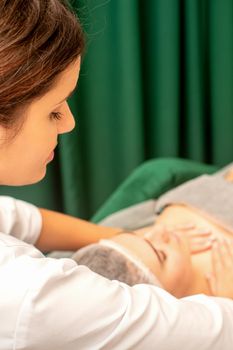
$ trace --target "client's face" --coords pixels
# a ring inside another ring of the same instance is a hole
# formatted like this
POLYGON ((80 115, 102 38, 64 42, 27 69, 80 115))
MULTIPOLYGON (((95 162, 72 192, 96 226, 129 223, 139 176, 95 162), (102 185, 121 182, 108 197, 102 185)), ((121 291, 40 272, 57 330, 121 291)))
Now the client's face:
POLYGON ((173 233, 157 233, 153 237, 147 238, 140 237, 136 235, 128 234, 125 233, 111 238, 123 246, 146 265, 153 273, 161 283, 165 290, 166 290, 177 297, 181 297, 189 294, 189 290, 192 280, 192 268, 191 259, 188 242, 186 237, 173 233))
POLYGON ((186 235, 184 235, 172 232, 167 233, 163 232, 157 232, 150 240, 158 256, 156 264, 156 276, 161 282, 165 289, 174 295, 178 297, 184 296, 185 294, 189 295, 188 291, 190 287, 192 279, 192 266, 191 259, 190 250, 188 242, 186 235))

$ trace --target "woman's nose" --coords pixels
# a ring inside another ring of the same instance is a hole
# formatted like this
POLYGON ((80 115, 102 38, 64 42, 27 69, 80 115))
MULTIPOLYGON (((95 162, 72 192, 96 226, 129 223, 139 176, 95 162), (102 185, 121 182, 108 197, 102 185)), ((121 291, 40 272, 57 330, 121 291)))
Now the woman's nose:
POLYGON ((63 116, 59 122, 58 123, 58 134, 61 134, 69 132, 74 129, 75 125, 75 120, 73 115, 69 107, 67 101, 64 106, 62 112, 63 116))

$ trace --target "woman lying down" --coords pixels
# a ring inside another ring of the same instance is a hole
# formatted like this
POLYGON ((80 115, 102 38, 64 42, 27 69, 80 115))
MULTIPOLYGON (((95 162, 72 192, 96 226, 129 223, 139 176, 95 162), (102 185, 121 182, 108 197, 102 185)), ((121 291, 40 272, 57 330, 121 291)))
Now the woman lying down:
POLYGON ((124 226, 124 220, 127 221, 126 231, 111 238, 107 240, 102 240, 97 244, 93 244, 81 249, 72 256, 79 264, 88 266, 91 270, 112 280, 115 279, 133 285, 140 283, 146 283, 158 285, 176 297, 180 298, 185 296, 204 293, 210 295, 233 298, 233 217, 232 212, 233 192, 232 171, 229 167, 213 175, 204 175, 188 182, 168 192, 156 201, 129 208, 105 221, 104 224, 124 226), (151 212, 152 208, 156 209, 154 213, 155 222, 150 226, 135 230, 136 225, 140 227, 136 214, 139 210, 144 211, 144 217, 152 217, 151 212), (126 232, 133 228, 135 232, 126 232))

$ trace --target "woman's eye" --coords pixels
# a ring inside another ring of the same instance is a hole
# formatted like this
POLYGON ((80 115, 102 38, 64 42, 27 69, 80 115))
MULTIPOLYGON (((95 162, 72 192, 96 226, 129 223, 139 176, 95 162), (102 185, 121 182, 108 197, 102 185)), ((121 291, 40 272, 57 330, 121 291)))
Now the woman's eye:
POLYGON ((63 114, 59 112, 52 112, 50 115, 51 119, 61 120, 60 119, 62 118, 63 114))

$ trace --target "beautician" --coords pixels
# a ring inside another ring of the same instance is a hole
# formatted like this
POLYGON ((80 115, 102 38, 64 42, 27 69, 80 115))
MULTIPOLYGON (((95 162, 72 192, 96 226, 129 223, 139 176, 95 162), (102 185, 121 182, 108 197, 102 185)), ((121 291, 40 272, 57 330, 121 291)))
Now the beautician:
MULTIPOLYGON (((198 295, 181 299, 177 299, 158 287, 153 285, 139 284, 132 287, 117 281, 111 281, 96 274, 83 266, 77 266, 72 259, 58 259, 46 258, 42 252, 57 249, 72 250, 115 234, 119 229, 103 228, 72 217, 38 208, 28 203, 8 197, 0 197, 0 210, 0 350, 29 350, 140 349, 144 350, 155 349, 166 350, 187 349, 231 350, 233 342, 233 301, 226 298, 198 295)), ((64 0, 0 0, 0 183, 6 185, 25 185, 35 183, 44 178, 47 165, 53 158, 59 135, 71 131, 75 123, 66 100, 77 84, 84 45, 83 33, 77 19, 64 0)))

